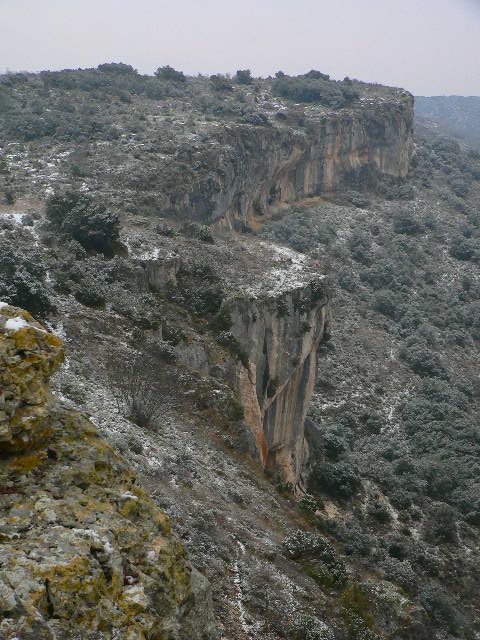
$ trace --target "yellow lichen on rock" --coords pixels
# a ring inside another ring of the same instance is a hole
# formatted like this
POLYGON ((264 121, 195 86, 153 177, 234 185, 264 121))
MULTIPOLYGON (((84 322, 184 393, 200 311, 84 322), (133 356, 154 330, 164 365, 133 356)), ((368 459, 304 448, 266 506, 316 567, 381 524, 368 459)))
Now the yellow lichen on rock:
POLYGON ((191 568, 181 544, 171 535, 167 516, 156 508, 144 490, 138 485, 131 469, 96 432, 94 427, 82 414, 61 408, 49 395, 48 379, 63 358, 60 340, 48 333, 25 312, 2 304, 0 308, 1 426, 0 503, 0 639, 7 640, 20 637, 24 640, 62 640, 87 637, 94 632, 97 639, 182 639, 182 623, 192 607, 191 568))
POLYGON ((49 397, 48 379, 63 360, 63 352, 60 339, 44 330, 42 326, 33 319, 28 312, 2 303, 0 307, 0 452, 17 451, 31 447, 36 441, 45 438, 49 430, 47 405, 49 397))

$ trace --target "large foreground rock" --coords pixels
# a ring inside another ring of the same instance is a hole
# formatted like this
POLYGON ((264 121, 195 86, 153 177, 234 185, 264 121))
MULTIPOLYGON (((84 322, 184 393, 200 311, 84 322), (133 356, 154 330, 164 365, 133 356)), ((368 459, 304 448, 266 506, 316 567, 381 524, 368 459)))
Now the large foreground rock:
POLYGON ((146 493, 136 482, 134 474, 124 461, 97 434, 93 425, 81 414, 64 410, 49 398, 48 379, 63 358, 60 340, 48 333, 24 311, 4 305, 0 308, 0 369, 2 378, 0 488, 0 639, 57 640, 77 638, 155 640, 216 637, 208 583, 194 572, 192 585, 192 569, 181 545, 171 533, 167 516, 155 507, 146 493))

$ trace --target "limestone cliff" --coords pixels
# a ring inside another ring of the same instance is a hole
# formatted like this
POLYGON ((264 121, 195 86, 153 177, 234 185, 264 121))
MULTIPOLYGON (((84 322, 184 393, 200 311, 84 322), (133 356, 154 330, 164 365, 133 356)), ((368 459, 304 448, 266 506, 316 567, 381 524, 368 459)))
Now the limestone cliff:
POLYGON ((99 639, 151 639, 208 638, 216 636, 201 576, 192 570, 181 545, 171 534, 168 518, 154 506, 125 462, 96 433, 94 426, 81 414, 63 409, 49 396, 48 379, 63 358, 60 340, 46 331, 26 312, 3 303, 0 307, 0 565, 0 635, 1 639, 45 640, 95 637, 99 639), (196 610, 196 595, 203 603, 201 611, 196 610))
MULTIPOLYGON (((172 254, 170 242, 163 240, 163 246, 149 247, 146 255, 156 255, 153 259, 139 260, 142 268, 137 281, 142 288, 149 287, 166 297, 182 285, 182 273, 192 274, 192 268, 187 264, 195 252, 195 264, 219 264, 225 287, 221 313, 228 318, 229 328, 212 341, 212 332, 196 335, 177 346, 177 358, 186 366, 203 374, 222 378, 234 390, 244 409, 244 421, 253 434, 259 459, 266 470, 277 472, 294 486, 303 484, 302 474, 309 458, 304 436, 304 421, 316 378, 317 349, 320 341, 328 335, 328 297, 323 275, 319 275, 319 265, 315 260, 289 249, 264 242, 251 237, 240 242, 227 233, 228 239, 222 247, 222 239, 207 247, 198 242, 194 249, 191 243, 175 240, 175 255, 172 254), (218 344, 228 346, 238 357, 218 356, 218 344)), ((191 295, 192 280, 189 291, 183 290, 182 295, 191 295)))
MULTIPOLYGON (((245 124, 223 125, 213 137, 218 148, 216 155, 208 158, 208 174, 204 169, 206 160, 193 172, 185 172, 183 181, 171 191, 165 204, 165 212, 186 218, 230 227, 248 224, 257 216, 262 216, 284 204, 348 187, 361 188, 373 186, 380 175, 403 178, 407 175, 413 144, 413 96, 399 90, 387 97, 366 99, 354 108, 333 111, 314 107, 305 107, 303 127, 272 120, 267 127, 245 124)), ((191 149, 184 160, 195 160, 195 149, 191 149)))
POLYGON ((245 415, 245 421, 253 432, 262 464, 269 471, 279 471, 281 476, 295 486, 303 484, 302 472, 308 459, 308 452, 304 435, 304 421, 316 379, 317 348, 321 340, 328 336, 328 301, 326 292, 321 281, 317 279, 307 285, 288 290, 278 295, 260 299, 238 298, 231 302, 233 324, 232 332, 248 356, 249 368, 238 365, 238 388, 245 415))

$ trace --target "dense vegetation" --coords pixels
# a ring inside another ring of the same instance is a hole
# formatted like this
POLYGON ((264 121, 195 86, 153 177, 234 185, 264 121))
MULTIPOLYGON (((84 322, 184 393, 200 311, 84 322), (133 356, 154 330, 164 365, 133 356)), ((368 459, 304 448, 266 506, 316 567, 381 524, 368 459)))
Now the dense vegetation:
POLYGON ((359 93, 353 86, 352 80, 346 79, 342 82, 331 81, 329 76, 318 71, 313 70, 308 73, 303 75, 294 77, 288 76, 278 71, 276 79, 273 84, 273 94, 284 97, 295 101, 308 103, 316 102, 335 107, 343 107, 359 97, 359 93))

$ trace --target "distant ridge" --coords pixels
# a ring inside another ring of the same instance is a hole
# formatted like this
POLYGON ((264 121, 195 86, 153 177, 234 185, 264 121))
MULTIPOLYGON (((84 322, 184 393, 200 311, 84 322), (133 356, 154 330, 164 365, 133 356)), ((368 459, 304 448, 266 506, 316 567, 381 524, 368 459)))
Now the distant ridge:
POLYGON ((433 129, 439 126, 447 133, 462 143, 480 151, 480 96, 434 96, 430 97, 418 96, 415 99, 415 110, 416 124, 419 131, 423 128, 433 129))

